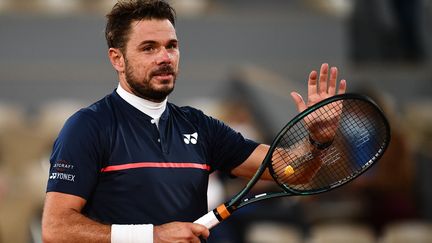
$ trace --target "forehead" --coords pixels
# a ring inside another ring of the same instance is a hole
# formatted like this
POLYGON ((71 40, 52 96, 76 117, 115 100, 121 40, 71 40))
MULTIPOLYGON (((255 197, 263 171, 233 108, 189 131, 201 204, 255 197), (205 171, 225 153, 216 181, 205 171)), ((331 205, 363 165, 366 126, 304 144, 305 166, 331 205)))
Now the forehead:
POLYGON ((176 32, 174 27, 169 20, 141 20, 139 21, 133 21, 131 24, 131 31, 129 36, 129 40, 130 44, 137 44, 146 41, 165 42, 173 40, 177 40, 176 32))

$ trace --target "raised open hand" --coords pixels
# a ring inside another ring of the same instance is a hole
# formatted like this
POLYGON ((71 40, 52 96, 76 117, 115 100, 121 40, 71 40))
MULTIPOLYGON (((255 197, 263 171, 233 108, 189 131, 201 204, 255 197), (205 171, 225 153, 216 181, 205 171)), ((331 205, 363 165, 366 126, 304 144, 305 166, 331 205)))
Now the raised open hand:
MULTIPOLYGON (((337 81, 338 71, 336 67, 332 67, 329 69, 329 64, 325 63, 321 65, 319 77, 316 71, 312 71, 309 75, 308 84, 308 98, 306 103, 298 92, 292 92, 291 95, 300 113, 309 107, 325 99, 338 94, 343 94, 346 90, 346 80, 341 80, 337 89, 337 81)), ((320 114, 320 110, 312 113, 304 118, 306 125, 309 129, 312 141, 317 143, 317 145, 324 144, 330 142, 333 138, 338 125, 339 117, 342 111, 342 103, 336 103, 328 110, 320 114)))
POLYGON ((298 92, 291 92, 291 95, 297 106, 299 112, 300 112, 324 99, 328 98, 336 94, 341 94, 345 93, 346 89, 346 81, 342 79, 340 82, 337 93, 336 92, 337 81, 338 71, 336 67, 331 67, 329 71, 329 66, 327 63, 323 63, 320 70, 319 81, 317 72, 314 70, 309 74, 308 85, 308 98, 306 103, 302 97, 298 92), (328 77, 330 70, 330 78, 328 77))

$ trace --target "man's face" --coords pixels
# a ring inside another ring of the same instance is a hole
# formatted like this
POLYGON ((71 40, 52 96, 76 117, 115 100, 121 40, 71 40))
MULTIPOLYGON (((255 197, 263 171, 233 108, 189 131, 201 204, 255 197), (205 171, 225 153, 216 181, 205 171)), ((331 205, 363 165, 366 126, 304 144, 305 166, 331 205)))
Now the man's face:
POLYGON ((133 93, 138 96, 152 101, 159 102, 163 101, 173 90, 178 72, 179 56, 178 42, 175 30, 172 24, 167 20, 144 20, 140 21, 135 21, 131 23, 131 31, 129 35, 129 39, 126 45, 125 62, 125 79, 127 88, 133 93))

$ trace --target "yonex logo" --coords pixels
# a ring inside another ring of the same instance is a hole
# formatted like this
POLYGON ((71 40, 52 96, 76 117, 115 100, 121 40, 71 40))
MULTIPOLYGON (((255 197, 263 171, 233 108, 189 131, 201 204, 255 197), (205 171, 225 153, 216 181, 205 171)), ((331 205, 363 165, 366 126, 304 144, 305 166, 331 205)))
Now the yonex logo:
POLYGON ((185 144, 195 144, 197 143, 198 133, 196 132, 192 134, 183 134, 183 136, 185 144))
POLYGON ((56 179, 70 181, 74 182, 75 176, 75 175, 63 173, 52 172, 50 176, 49 175, 49 179, 56 179))

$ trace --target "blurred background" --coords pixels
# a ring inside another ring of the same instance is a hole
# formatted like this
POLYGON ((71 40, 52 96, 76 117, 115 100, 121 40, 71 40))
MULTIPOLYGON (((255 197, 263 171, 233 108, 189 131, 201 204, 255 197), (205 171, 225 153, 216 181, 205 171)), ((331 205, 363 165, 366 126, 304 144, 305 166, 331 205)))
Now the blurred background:
MULTIPOLYGON (((171 0, 178 13, 177 32, 181 48, 181 70, 176 89, 169 99, 176 104, 195 106, 220 119, 250 138, 267 143, 297 111, 289 96, 290 91, 297 90, 305 96, 307 76, 311 70, 318 70, 323 61, 339 68, 341 78, 348 79, 348 91, 364 93, 372 97, 382 106, 392 125, 392 142, 385 156, 371 171, 349 184, 326 194, 304 197, 293 197, 256 204, 238 211, 235 215, 213 230, 210 242, 304 242, 308 243, 329 242, 396 242, 432 242, 432 90, 432 1, 427 0, 171 0)), ((53 142, 67 117, 80 108, 98 100, 117 87, 116 75, 107 58, 107 49, 104 38, 105 16, 115 2, 111 0, 0 0, 0 242, 40 242, 40 218, 48 175, 49 157, 53 142)), ((244 181, 219 174, 212 174, 209 192, 209 208, 229 198, 244 185, 244 181)), ((260 183, 254 193, 275 188, 272 183, 260 183)))

